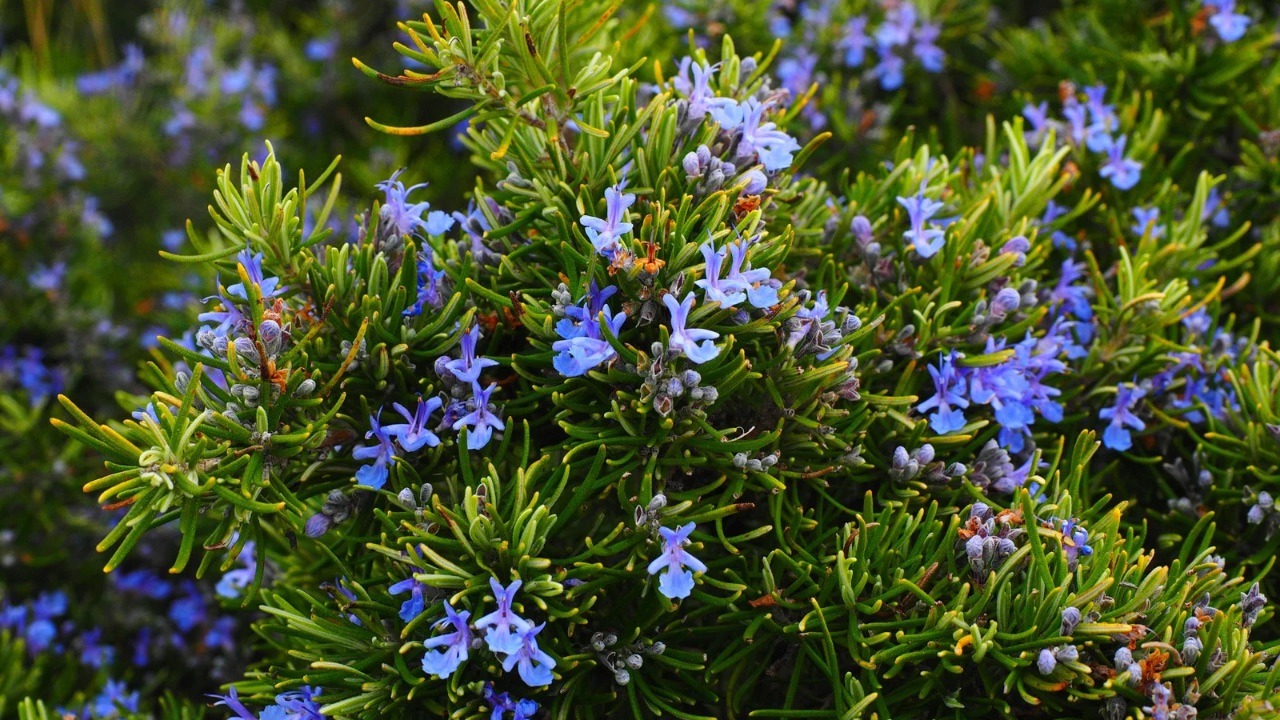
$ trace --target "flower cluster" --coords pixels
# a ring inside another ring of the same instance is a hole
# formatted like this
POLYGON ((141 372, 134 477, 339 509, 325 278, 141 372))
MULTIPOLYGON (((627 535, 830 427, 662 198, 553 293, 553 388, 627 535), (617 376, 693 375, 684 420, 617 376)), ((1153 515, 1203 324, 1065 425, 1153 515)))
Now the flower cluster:
POLYGON ((1028 145, 1038 148, 1052 128, 1059 142, 1066 140, 1082 155, 1085 149, 1104 158, 1098 174, 1120 190, 1131 190, 1141 178, 1142 163, 1126 155, 1127 134, 1119 133, 1120 121, 1114 105, 1106 102, 1107 87, 1100 84, 1084 88, 1085 102, 1081 102, 1075 86, 1070 83, 1063 83, 1061 94, 1062 100, 1062 120, 1050 119, 1048 112, 1048 102, 1042 102, 1037 105, 1027 104, 1022 113, 1030 127, 1027 133, 1028 145))
POLYGON ((482 638, 488 649, 500 658, 504 672, 517 671, 521 679, 530 687, 549 686, 554 680, 552 672, 556 665, 555 659, 540 649, 537 642, 537 636, 547 623, 535 625, 515 613, 511 605, 523 582, 517 579, 504 588, 494 577, 489 582, 498 609, 470 623, 470 611, 456 611, 448 601, 442 602, 446 616, 434 624, 435 629, 450 627, 453 631, 431 637, 424 644, 428 651, 422 661, 423 672, 442 678, 450 677, 468 658, 474 636, 482 638))

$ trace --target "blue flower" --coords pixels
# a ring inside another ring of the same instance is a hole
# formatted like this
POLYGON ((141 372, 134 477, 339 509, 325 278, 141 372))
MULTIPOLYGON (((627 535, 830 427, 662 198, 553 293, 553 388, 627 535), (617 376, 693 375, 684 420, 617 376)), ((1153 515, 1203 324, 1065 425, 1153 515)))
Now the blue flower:
POLYGON ((406 624, 422 613, 425 608, 424 590, 428 587, 411 575, 407 579, 394 583, 388 588, 388 592, 394 596, 409 591, 412 595, 402 603, 399 612, 399 616, 406 624))
POLYGON ((732 307, 746 299, 746 295, 739 283, 733 280, 724 280, 720 278, 726 254, 724 249, 716 249, 713 240, 709 239, 699 247, 705 261, 705 277, 696 281, 696 285, 703 289, 705 298, 709 301, 717 302, 723 307, 732 307))
MULTIPOLYGON (((262 298, 266 299, 274 297, 286 288, 278 287, 279 279, 275 277, 265 277, 262 265, 263 253, 254 254, 247 245, 237 256, 238 265, 244 268, 250 282, 259 288, 259 293, 262 298)), ((248 299, 247 291, 242 283, 237 283, 226 288, 229 295, 244 300, 248 299)))
POLYGON ((770 307, 778 303, 777 282, 772 280, 770 270, 763 268, 752 269, 746 258, 749 243, 741 241, 728 246, 732 261, 726 280, 737 284, 745 290, 748 302, 754 307, 762 309, 770 307))
POLYGON ((436 447, 441 441, 427 426, 431 414, 442 406, 443 402, 440 398, 434 397, 424 400, 420 396, 415 411, 412 415, 406 408, 398 403, 393 403, 393 409, 409 422, 385 426, 385 432, 398 440, 401 447, 407 452, 415 452, 425 446, 436 447))
MULTIPOLYGON (((203 643, 210 648, 220 648, 227 652, 235 651, 236 645, 236 621, 234 617, 224 616, 218 618, 204 636, 203 643)), ((134 662, 138 665, 145 665, 145 658, 146 646, 139 646, 135 648, 135 652, 141 650, 144 662, 134 662)))
POLYGON ((1061 521, 1062 547, 1063 551, 1068 561, 1068 566, 1074 570, 1080 555, 1088 556, 1093 554, 1093 549, 1088 543, 1089 536, 1087 531, 1077 526, 1077 521, 1073 519, 1061 521))
POLYGON ((235 598, 240 596, 245 588, 251 584, 257 572, 257 562, 255 556, 255 542, 249 541, 244 544, 238 559, 243 567, 226 572, 216 585, 216 593, 220 596, 227 598, 235 598))
POLYGON ((871 40, 866 32, 868 18, 863 15, 855 15, 848 20, 844 26, 840 39, 837 41, 836 48, 844 52, 844 61, 846 66, 853 68, 859 67, 864 63, 866 51, 872 44, 871 40))
MULTIPOLYGON (((417 273, 415 277, 416 288, 415 293, 416 299, 414 304, 402 312, 402 316, 415 316, 421 314, 425 305, 437 309, 441 308, 445 302, 442 293, 446 272, 435 268, 433 260, 434 256, 430 248, 423 248, 423 253, 417 264, 417 273)), ((449 224, 454 221, 449 217, 449 224)))
POLYGON ((922 22, 914 32, 915 45, 913 47, 913 53, 920 61, 925 70, 931 73, 938 73, 942 71, 946 53, 937 46, 936 42, 940 35, 941 29, 938 23, 922 22))
POLYGON ((475 627, 477 631, 484 631, 484 638, 489 648, 496 653, 510 654, 518 651, 522 643, 522 634, 533 628, 531 623, 513 612, 511 605, 516 593, 522 585, 522 581, 517 579, 504 589, 497 579, 491 577, 489 581, 498 609, 476 620, 475 627))
POLYGON ((209 694, 208 697, 219 699, 213 706, 224 705, 235 714, 235 716, 241 720, 259 720, 239 699, 237 691, 234 685, 229 688, 228 695, 209 694))
POLYGON ((553 366, 565 377, 578 377, 615 357, 617 350, 603 337, 601 319, 615 337, 620 331, 626 319, 625 313, 619 312, 615 316, 605 301, 616 292, 616 288, 611 286, 600 290, 593 279, 587 298, 581 306, 568 307, 565 311, 566 317, 557 322, 556 330, 562 339, 553 343, 552 349, 559 353, 553 360, 553 366))
POLYGON ((742 122, 734 128, 740 131, 740 137, 737 148, 737 157, 744 159, 757 155, 767 172, 775 172, 790 167, 795 152, 801 149, 799 143, 789 135, 778 129, 774 122, 763 122, 764 115, 771 103, 762 103, 754 97, 750 97, 740 103, 739 110, 742 122))
POLYGON ((944 205, 942 202, 931 200, 924 196, 925 184, 922 183, 917 195, 908 197, 899 196, 897 200, 908 212, 911 228, 903 233, 905 237, 921 258, 928 259, 935 255, 945 245, 945 234, 942 229, 925 226, 944 205))
POLYGON ((506 713, 512 713, 512 720, 529 720, 539 708, 539 704, 532 700, 524 699, 513 700, 507 692, 497 693, 493 690, 492 683, 486 683, 483 690, 483 696, 492 708, 490 720, 506 720, 506 713))
POLYGON ((1133 413, 1134 406, 1146 394, 1146 390, 1132 383, 1118 384, 1114 406, 1100 410, 1099 418, 1110 421, 1103 435, 1104 446, 1114 450, 1123 451, 1129 450, 1132 444, 1129 428, 1140 431, 1145 429, 1145 423, 1133 413))
POLYGON ((427 230, 427 221, 422 215, 430 208, 430 202, 408 203, 408 195, 414 191, 427 186, 425 182, 406 188, 402 182, 397 179, 402 172, 403 168, 394 172, 391 178, 377 183, 376 187, 385 192, 385 201, 380 210, 381 217, 400 235, 409 235, 418 230, 427 230))
POLYGON ((187 583, 185 587, 185 595, 175 600, 170 607, 168 616, 183 633, 188 632, 207 621, 207 606, 203 597, 193 583, 187 583))
MULTIPOLYGON (((1041 227, 1048 226, 1067 213, 1065 208, 1051 200, 1047 204, 1043 214, 1037 222, 1041 227)), ((1075 240, 1060 230, 1052 230, 1051 239, 1054 246, 1065 249, 1073 253, 1077 247, 1075 240)))
POLYGON ((941 356, 938 367, 928 366, 928 370, 934 382, 935 394, 918 405, 916 410, 921 413, 934 410, 930 418, 930 426, 937 434, 947 434, 962 429, 966 423, 962 409, 969 407, 969 400, 963 396, 966 384, 953 364, 958 355, 953 349, 949 354, 941 356))
POLYGON ((1251 18, 1244 14, 1235 12, 1236 8, 1236 0, 1205 0, 1205 6, 1213 8, 1214 12, 1209 18, 1209 22, 1224 42, 1231 43, 1237 41, 1244 35, 1251 23, 1251 18))
POLYGON ((432 626, 438 629, 448 625, 453 628, 453 632, 427 639, 424 644, 428 650, 422 661, 422 669, 428 674, 447 679, 467 658, 472 635, 468 622, 470 611, 456 612, 448 601, 444 601, 443 605, 447 616, 437 622, 432 626), (440 650, 434 648, 445 648, 440 650))
POLYGON ((474 325, 463 334, 461 340, 461 354, 459 358, 448 361, 444 365, 459 382, 466 383, 477 382, 483 369, 499 365, 496 361, 484 357, 477 358, 476 353, 477 342, 480 336, 480 327, 474 325))
MULTIPOLYGON (((484 241, 485 235, 493 229, 492 224, 481 206, 473 201, 469 203, 467 215, 457 212, 452 213, 452 218, 457 221, 462 229, 466 234, 470 244, 469 249, 474 261, 479 264, 490 265, 497 264, 500 254, 488 248, 484 241)), ((486 203, 491 213, 500 218, 506 211, 494 201, 486 198, 486 203)), ((444 222, 435 223, 429 216, 428 222, 437 227, 444 222)))
POLYGON ((87 708, 97 720, 121 717, 126 713, 135 714, 139 712, 139 694, 136 690, 130 694, 124 682, 107 679, 103 689, 87 708))
POLYGON ((389 466, 395 464, 394 449, 391 435, 382 426, 378 416, 370 416, 370 430, 366 432, 365 439, 375 439, 375 445, 354 448, 352 453, 354 458, 360 460, 372 460, 373 462, 360 468, 355 475, 358 483, 376 490, 381 489, 386 482, 389 472, 389 466))
POLYGON ((47 293, 52 293, 61 289, 66 273, 67 266, 65 261, 57 261, 48 265, 37 266, 35 270, 28 274, 28 283, 32 289, 47 293))
POLYGON ((83 664, 96 668, 101 668, 111 663, 114 656, 114 650, 111 646, 101 644, 102 629, 95 628, 84 633, 80 639, 81 646, 80 659, 83 664))
POLYGON ((1229 225, 1230 219, 1225 200, 1216 186, 1209 191, 1203 207, 1201 220, 1209 220, 1214 227, 1224 228, 1229 225))
POLYGON ((464 427, 468 427, 467 446, 468 450, 478 450, 484 447, 489 441, 494 430, 505 430, 505 423, 501 418, 489 411, 488 407, 491 396, 497 386, 493 383, 483 390, 477 382, 473 382, 473 410, 456 421, 452 426, 454 430, 460 430, 464 427))
POLYGON ((1082 282, 1077 285, 1077 281, 1087 280, 1085 263, 1066 260, 1062 263, 1058 280, 1054 287, 1048 294, 1048 302, 1051 308, 1060 307, 1069 314, 1080 320, 1089 320, 1094 315, 1090 300, 1094 290, 1086 283, 1082 282))
POLYGON ((221 309, 202 313, 196 317, 200 322, 213 322, 218 324, 211 329, 216 335, 224 336, 230 333, 237 332, 248 326, 250 320, 233 301, 219 293, 205 298, 201 301, 206 303, 212 300, 219 301, 221 309))
POLYGON ((659 592, 670 599, 682 599, 689 596, 694 586, 693 572, 706 572, 706 566, 683 548, 690 543, 689 536, 695 528, 695 523, 691 522, 677 529, 659 528, 659 532, 663 540, 662 554, 649 563, 647 570, 648 574, 655 575, 661 572, 658 585, 659 592))
POLYGON ((1159 207, 1136 207, 1131 210, 1136 222, 1130 229, 1137 236, 1142 237, 1150 233, 1151 239, 1158 239, 1164 236, 1165 228, 1158 224, 1160 213, 1159 207))
POLYGON ((670 351, 682 353, 696 364, 701 364, 713 359, 719 354, 720 350, 712 341, 720 336, 715 331, 687 327, 689 313, 694 303, 693 293, 686 295, 683 301, 678 303, 673 294, 668 293, 663 296, 663 301, 671 314, 671 330, 669 343, 670 351))
POLYGON ((686 97, 688 104, 687 115, 693 119, 702 119, 710 110, 710 104, 716 95, 710 86, 710 81, 719 65, 707 66, 695 61, 692 57, 686 56, 679 61, 677 73, 673 76, 672 81, 676 90, 686 97))
POLYGON ((536 636, 545 627, 544 623, 520 632, 519 645, 515 652, 508 654, 502 664, 505 672, 509 672, 516 667, 522 680, 532 688, 551 684, 554 678, 551 671, 556 665, 556 661, 537 646, 536 636))
POLYGON ((1140 179, 1141 175, 1142 163, 1125 157, 1125 149, 1127 137, 1122 135, 1114 140, 1106 150, 1108 157, 1106 164, 1100 169, 1100 176, 1110 180, 1115 187, 1121 190, 1128 190, 1135 186, 1140 179))
POLYGON ((883 89, 889 91, 897 90, 902 86, 904 79, 905 60, 885 46, 878 45, 877 49, 880 54, 880 61, 870 74, 874 78, 878 78, 883 89))
POLYGON ((633 230, 633 224, 625 221, 627 209, 635 202, 635 195, 623 192, 625 184, 618 184, 605 190, 606 209, 605 218, 600 218, 588 215, 581 216, 580 221, 587 237, 597 252, 612 261, 620 251, 626 252, 620 242, 622 237, 633 230))
POLYGON ((1115 113, 1114 106, 1104 103, 1107 90, 1105 84, 1084 88, 1087 99, 1087 107, 1091 121, 1086 130, 1086 146, 1093 152, 1104 152, 1109 148, 1112 142, 1111 134, 1118 126, 1118 119, 1115 113))
MULTIPOLYGON (((320 710, 321 704, 316 700, 321 694, 323 689, 304 686, 298 690, 284 692, 276 695, 276 707, 282 709, 284 720, 322 720, 325 716, 321 715, 320 710)), ((262 718, 267 718, 265 709, 262 718)))
POLYGON ((1041 102, 1037 106, 1027 102, 1022 111, 1022 115, 1030 126, 1030 130, 1023 132, 1029 146, 1033 148, 1038 146, 1044 141, 1049 125, 1047 102, 1041 102))

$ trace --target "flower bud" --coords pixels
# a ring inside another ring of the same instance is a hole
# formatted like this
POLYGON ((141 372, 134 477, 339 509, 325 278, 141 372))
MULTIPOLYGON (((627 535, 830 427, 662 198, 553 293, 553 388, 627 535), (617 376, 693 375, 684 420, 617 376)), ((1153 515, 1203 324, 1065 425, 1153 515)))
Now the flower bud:
POLYGON ((257 361, 257 353, 256 348, 251 340, 245 337, 239 337, 234 342, 235 350, 238 356, 243 360, 247 360, 252 359, 253 363, 257 361))
POLYGON ((276 321, 268 319, 260 323, 258 330, 259 336, 267 353, 273 356, 280 351, 282 345, 283 335, 281 327, 276 321))
POLYGON ((751 196, 758 195, 766 189, 768 180, 765 175, 758 169, 753 168, 742 175, 739 179, 747 181, 741 194, 751 196))
POLYGON ((1048 675, 1052 673, 1056 667, 1057 661, 1053 650, 1046 648, 1040 651, 1036 665, 1040 674, 1044 675, 1048 675))
POLYGON ((305 526, 304 532, 307 537, 312 538, 318 538, 327 533, 334 523, 333 519, 322 513, 316 513, 309 518, 305 526))
POLYGON ((854 217, 850 226, 851 230, 855 237, 861 244, 865 245, 871 242, 873 238, 873 229, 869 219, 860 214, 854 217))
POLYGON ((294 392, 294 396, 300 398, 308 397, 310 395, 316 390, 316 384, 314 380, 308 378, 303 380, 298 386, 294 392))

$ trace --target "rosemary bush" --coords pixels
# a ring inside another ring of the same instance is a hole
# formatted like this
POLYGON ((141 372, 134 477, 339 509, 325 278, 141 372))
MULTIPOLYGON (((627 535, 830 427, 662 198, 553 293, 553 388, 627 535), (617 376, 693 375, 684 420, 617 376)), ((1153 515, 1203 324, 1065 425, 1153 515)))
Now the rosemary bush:
MULTIPOLYGON (((599 0, 442 1, 399 27, 398 60, 360 46, 353 66, 395 99, 360 108, 388 148, 429 142, 375 184, 343 181, 346 160, 316 161, 316 147, 256 150, 210 175, 208 219, 192 219, 159 276, 190 276, 203 304, 171 318, 132 378, 61 394, 52 420, 80 461, 55 484, 82 487, 102 508, 81 522, 97 528, 111 592, 135 605, 125 633, 197 633, 164 649, 189 665, 158 672, 82 635, 60 647, 67 595, 27 575, 6 592, 0 643, 0 698, 24 717, 413 718, 938 718, 943 717, 1270 718, 1280 702, 1268 572, 1280 540, 1280 371, 1274 351, 1278 165, 1275 12, 1231 2, 1072 2, 1051 13, 1014 3, 788 2, 675 3, 662 8, 599 0), (77 666, 93 666, 102 689, 76 687, 77 666), (465 164, 438 137, 459 134, 465 164), (401 125, 417 90, 424 115, 401 125)), ((16 417, 44 417, 29 370, 1 370, 18 382, 5 407, 16 417)), ((52 522, 13 538, 17 548, 59 528, 52 522)))

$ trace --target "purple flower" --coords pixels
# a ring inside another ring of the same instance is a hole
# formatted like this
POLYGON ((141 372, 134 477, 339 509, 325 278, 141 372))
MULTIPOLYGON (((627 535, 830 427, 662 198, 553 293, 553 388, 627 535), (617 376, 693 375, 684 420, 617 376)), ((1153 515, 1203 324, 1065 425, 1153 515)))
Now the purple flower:
POLYGON ((207 621, 207 608, 204 598, 193 583, 186 583, 184 596, 175 600, 170 607, 168 616, 183 633, 187 632, 207 621))
POLYGON ((1135 186, 1140 179, 1141 175, 1142 163, 1128 158, 1124 156, 1127 137, 1122 135, 1114 140, 1106 150, 1108 157, 1106 164, 1100 169, 1100 176, 1109 179, 1115 187, 1121 190, 1128 190, 1135 186))
POLYGON ((878 78, 883 89, 889 91, 897 90, 902 86, 904 79, 905 60, 886 47, 878 46, 877 50, 881 53, 879 63, 871 72, 872 78, 878 78))
POLYGON ((391 178, 377 183, 376 187, 385 192, 385 201, 380 210, 381 217, 401 235, 413 234, 416 230, 426 230, 428 221, 421 216, 430 208, 429 202, 409 203, 407 197, 414 191, 427 186, 425 182, 406 188, 402 182, 397 179, 402 172, 403 168, 394 172, 391 178))
POLYGON ((488 410, 490 397, 498 385, 491 383, 486 389, 481 389, 477 382, 472 382, 474 410, 457 420, 451 427, 455 430, 460 430, 464 427, 468 428, 467 446, 468 450, 478 450, 484 447, 489 441, 495 429, 504 431, 505 425, 502 419, 488 410))
POLYGON ((1115 113, 1114 106, 1105 103, 1107 89, 1105 85, 1089 86, 1084 91, 1087 98, 1087 107, 1091 121, 1086 130, 1086 146, 1093 152, 1105 152, 1112 143, 1111 133, 1118 127, 1118 119, 1115 113))
POLYGON ((1141 237, 1149 233, 1152 239, 1158 239, 1164 236, 1165 228, 1158 224, 1160 211, 1157 207, 1136 207, 1131 210, 1136 222, 1130 229, 1137 236, 1141 237))
POLYGON ((1044 141, 1049 125, 1047 102, 1042 102, 1037 105, 1026 104, 1022 111, 1022 115, 1031 127, 1030 131, 1025 131, 1024 135, 1029 146, 1037 147, 1044 141))
POLYGON ((505 672, 509 672, 516 667, 522 680, 531 687, 550 685, 553 681, 552 670, 556 665, 556 661, 537 646, 536 635, 545 627, 544 623, 520 632, 518 648, 504 659, 502 664, 505 672))
POLYGON ((694 298, 692 293, 685 296, 684 300, 678 303, 673 294, 668 293, 663 296, 663 301, 671 314, 671 329, 669 345, 671 351, 683 353, 691 361, 697 364, 701 364, 713 359, 719 354, 720 350, 712 341, 720 336, 716 332, 703 329, 686 327, 689 313, 694 304, 694 298))
MULTIPOLYGON (((1043 214, 1037 223, 1042 227, 1052 224, 1059 218, 1066 214, 1066 209, 1051 200, 1047 204, 1043 214)), ((1052 230, 1051 239, 1055 247, 1062 248, 1074 253, 1077 246, 1073 239, 1060 230, 1052 230)))
POLYGON ((412 415, 406 408, 398 403, 393 403, 393 409, 409 422, 403 424, 387 425, 384 432, 398 440, 401 447, 407 452, 415 452, 425 446, 436 447, 440 442, 439 438, 426 427, 431 414, 442 406, 443 402, 440 398, 434 397, 424 400, 420 396, 415 411, 412 415))
POLYGON ((476 347, 480 334, 480 327, 473 326, 463 334, 461 340, 461 357, 449 361, 444 365, 459 382, 469 383, 478 381, 481 373, 485 368, 496 366, 500 364, 493 360, 485 358, 476 358, 476 347))
MULTIPOLYGON (((238 265, 244 268, 250 282, 259 288, 259 293, 262 298, 266 299, 274 297, 286 288, 278 287, 279 279, 275 277, 265 277, 262 265, 263 253, 253 254, 247 245, 237 256, 238 265)), ((227 293, 233 297, 248 300, 247 291, 242 282, 227 287, 227 293)))
POLYGON ((1062 548, 1067 559, 1069 568, 1074 569, 1080 555, 1088 556, 1093 554, 1093 549, 1088 543, 1089 536, 1087 531, 1079 527, 1075 519, 1061 520, 1062 548))
POLYGON ((686 56, 679 61, 677 74, 672 78, 674 88, 688 99, 688 116, 693 119, 700 119, 706 116, 710 110, 710 104, 716 95, 709 84, 719 65, 707 66, 695 61, 692 57, 686 56))
POLYGON ((1048 303, 1052 308, 1060 307, 1072 316, 1081 320, 1090 320, 1093 315, 1090 299, 1094 290, 1086 283, 1075 284, 1079 281, 1087 279, 1085 272, 1087 265, 1083 262, 1076 262, 1066 260, 1062 263, 1058 280, 1054 288, 1048 292, 1048 303))
POLYGON ((662 554, 649 563, 647 569, 648 575, 655 575, 661 572, 658 585, 659 592, 670 599, 682 599, 689 596, 694 586, 693 572, 706 572, 706 566, 683 548, 689 543, 689 536, 695 528, 695 523, 691 522, 677 529, 659 528, 659 532, 663 540, 662 554))
POLYGON ((114 650, 111 646, 101 644, 102 629, 95 628, 84 633, 80 638, 80 659, 83 664, 96 668, 100 668, 111 663, 114 656, 114 650))
POLYGON ((522 635, 532 629, 531 623, 513 612, 511 605, 516 593, 522 585, 522 581, 517 579, 505 588, 496 579, 491 577, 489 583, 498 607, 495 611, 476 620, 475 625, 476 630, 485 632, 484 639, 490 649, 496 653, 509 654, 518 652, 522 644, 522 635))
POLYGON ((576 306, 565 309, 566 317, 557 322, 556 329, 563 339, 553 343, 552 349, 560 353, 553 360, 553 366, 565 377, 578 377, 615 357, 616 352, 610 343, 604 339, 600 318, 604 318, 604 324, 614 336, 618 335, 626 318, 625 313, 620 312, 614 315, 605 301, 618 290, 614 287, 607 287, 601 291, 593 280, 588 295, 581 307, 576 306))
MULTIPOLYGON (((462 229, 466 234, 470 245, 469 249, 475 262, 490 265, 497 264, 500 254, 489 249, 484 242, 486 233, 493 229, 492 224, 480 205, 473 201, 469 204, 467 214, 456 212, 452 213, 452 218, 457 221, 462 229)), ((498 218, 507 212, 494 201, 490 199, 485 200, 490 211, 498 218)), ((443 226, 444 220, 436 221, 429 217, 428 222, 435 226, 443 226)))
MULTIPOLYGON (((414 304, 403 311, 402 315, 407 317, 420 315, 426 305, 439 310, 444 304, 443 289, 443 282, 446 277, 445 270, 436 270, 433 260, 434 256, 430 248, 424 248, 422 256, 417 263, 417 273, 415 277, 416 288, 415 293, 416 299, 414 304)), ((453 218, 448 218, 451 225, 453 218)))
POLYGON ((333 57, 337 50, 338 40, 336 34, 330 34, 326 36, 309 39, 304 47, 304 53, 307 59, 316 62, 327 60, 333 57))
POLYGON ((236 689, 234 685, 229 688, 229 693, 225 695, 209 694, 208 697, 219 699, 213 706, 224 705, 235 714, 236 717, 242 720, 259 720, 239 699, 236 689))
POLYGON ((492 683, 486 683, 483 692, 484 699, 489 703, 492 709, 490 720, 506 720, 506 713, 512 713, 512 720, 529 720, 539 708, 538 703, 527 699, 513 700, 507 692, 497 693, 493 690, 492 683))
POLYGON ((129 693, 124 682, 108 679, 99 695, 90 703, 86 709, 93 717, 99 720, 122 717, 126 714, 136 714, 139 709, 139 693, 136 691, 129 693))
POLYGON ((863 15, 857 15, 850 18, 845 24, 841 37, 837 43, 836 48, 845 52, 844 61, 846 66, 853 68, 859 67, 864 63, 866 51, 873 43, 866 32, 868 18, 863 15))
POLYGON ((425 605, 424 591, 428 586, 417 580, 411 573, 409 577, 388 587, 388 592, 394 596, 406 592, 411 592, 410 597, 402 602, 399 612, 399 617, 406 623, 410 622, 424 611, 425 605))
POLYGON ((720 278, 726 254, 724 248, 716 249, 713 240, 709 238, 700 248, 705 261, 705 277, 696 281, 696 285, 703 289, 705 298, 709 301, 717 302, 723 307, 732 307, 746 299, 746 294, 738 282, 731 280, 724 280, 720 278))
POLYGON ((1208 220, 1215 227, 1223 228, 1229 226, 1230 218, 1225 201, 1217 187, 1213 187, 1208 193, 1202 212, 1201 221, 1208 220))
POLYGON ((1132 441, 1129 428, 1140 431, 1145 429, 1145 423, 1133 413, 1134 406, 1146 394, 1146 390, 1132 383, 1123 383, 1118 385, 1114 406, 1100 410, 1099 418, 1110 421, 1103 435, 1104 446, 1114 450, 1125 451, 1131 449, 1132 441))
POLYGON ((624 183, 605 189, 606 215, 604 219, 584 214, 580 219, 586 235, 598 253, 611 260, 615 258, 617 252, 624 249, 620 242, 622 236, 632 231, 633 224, 625 221, 627 209, 635 202, 635 194, 623 193, 624 183))
POLYGON ((470 611, 456 612, 447 600, 442 603, 446 613, 446 617, 436 622, 432 627, 441 628, 449 624, 453 628, 452 632, 427 639, 423 644, 428 651, 422 661, 422 669, 428 674, 447 679, 467 658, 472 635, 468 622, 470 611))
POLYGON ((375 439, 375 445, 355 448, 352 453, 354 458, 360 460, 372 460, 373 462, 362 467, 356 472, 355 476, 359 484, 378 490, 384 486, 389 472, 388 467, 395 464, 394 449, 391 435, 382 426, 378 416, 370 416, 370 430, 366 432, 365 439, 375 439))
POLYGON ((298 690, 281 693, 276 696, 276 705, 265 709, 260 720, 269 720, 267 712, 278 708, 281 716, 280 720, 323 720, 324 716, 320 714, 320 703, 316 701, 323 691, 319 688, 313 688, 309 686, 304 686, 298 690))
POLYGON ((196 318, 202 322, 213 322, 218 324, 211 329, 215 335, 224 336, 234 332, 238 332, 249 324, 249 319, 236 305, 232 300, 222 294, 217 294, 205 298, 201 301, 206 303, 212 300, 218 300, 222 309, 200 313, 196 318))
POLYGON ((964 395, 966 383, 953 364, 958 355, 953 349, 949 354, 941 356, 938 367, 928 366, 928 370, 934 382, 935 394, 917 406, 916 411, 920 413, 935 410, 930 418, 930 426, 937 434, 946 434, 960 430, 965 426, 966 422, 962 409, 969 407, 969 401, 964 395))
POLYGON ((741 241, 729 246, 732 261, 726 280, 737 284, 745 289, 748 302, 753 306, 760 309, 768 308, 778 303, 777 282, 772 280, 770 271, 763 268, 752 269, 746 258, 749 243, 741 241))
POLYGON ((790 167, 795 152, 801 149, 799 143, 789 135, 778 129, 774 121, 763 122, 765 112, 770 107, 770 103, 762 103, 753 96, 740 103, 741 123, 733 128, 740 130, 740 137, 736 153, 738 158, 749 158, 756 154, 767 172, 779 171, 790 167))
POLYGON ((1209 22, 1224 42, 1231 43, 1241 39, 1251 23, 1251 18, 1244 14, 1235 12, 1236 8, 1236 0, 1206 0, 1205 6, 1213 8, 1214 12, 1209 18, 1209 22))
POLYGON ((936 42, 940 35, 941 29, 940 24, 928 22, 922 22, 914 32, 915 44, 912 50, 914 54, 920 61, 925 70, 931 73, 938 73, 942 71, 946 53, 937 46, 936 42))
POLYGON ((899 196, 897 200, 908 212, 911 228, 903 233, 905 237, 921 258, 928 259, 935 255, 945 245, 945 234, 943 230, 926 225, 945 204, 926 198, 924 194, 925 186, 923 182, 916 196, 906 197, 899 196))
POLYGON ((1063 115, 1068 121, 1070 139, 1073 144, 1077 146, 1085 144, 1088 130, 1088 110, 1086 106, 1080 104, 1077 98, 1073 95, 1067 98, 1063 104, 1063 115))

